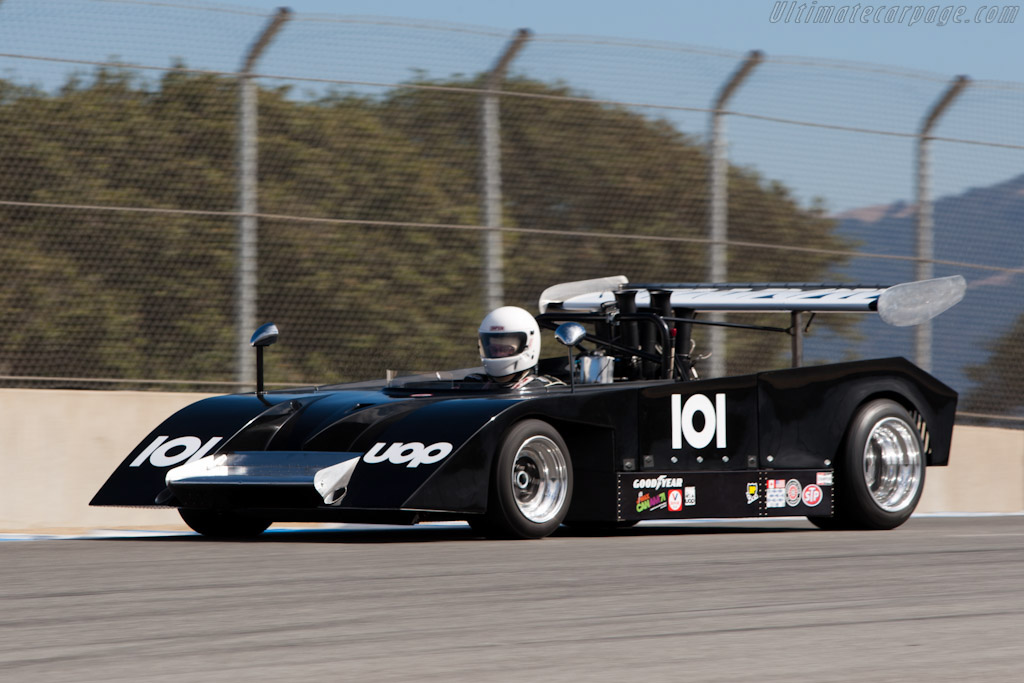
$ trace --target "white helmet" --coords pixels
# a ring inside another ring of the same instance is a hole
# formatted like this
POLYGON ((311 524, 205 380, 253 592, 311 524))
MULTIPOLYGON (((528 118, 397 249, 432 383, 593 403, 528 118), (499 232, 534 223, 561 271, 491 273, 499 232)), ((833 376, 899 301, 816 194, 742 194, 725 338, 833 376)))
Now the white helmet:
POLYGON ((540 351, 540 336, 538 324, 532 315, 521 307, 505 306, 496 309, 488 314, 482 321, 478 331, 480 356, 486 373, 493 378, 503 378, 529 370, 537 365, 540 351))

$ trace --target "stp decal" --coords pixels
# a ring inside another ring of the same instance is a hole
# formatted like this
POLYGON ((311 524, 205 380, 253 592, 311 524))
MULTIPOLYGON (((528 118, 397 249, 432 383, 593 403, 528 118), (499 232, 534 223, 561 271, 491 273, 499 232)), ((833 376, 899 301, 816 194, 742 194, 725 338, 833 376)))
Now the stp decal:
POLYGON ((447 442, 435 443, 427 446, 419 442, 412 442, 408 443, 396 442, 389 445, 383 442, 378 442, 363 456, 362 460, 369 464, 388 462, 395 465, 404 465, 409 468, 415 468, 422 464, 434 464, 442 460, 452 452, 453 448, 452 444, 447 442))
POLYGON ((807 506, 812 507, 816 506, 821 502, 823 495, 822 490, 817 484, 808 484, 803 490, 802 497, 803 501, 807 506))
POLYGON ((168 441, 169 435, 157 436, 135 459, 129 467, 139 467, 148 460, 151 465, 157 467, 169 467, 200 458, 207 454, 224 438, 216 435, 204 443, 199 437, 191 436, 181 436, 168 441))
POLYGON ((713 404, 710 398, 702 394, 690 395, 684 403, 680 394, 672 394, 671 399, 671 438, 672 448, 676 450, 681 449, 683 440, 692 448, 703 449, 713 441, 718 449, 726 448, 726 396, 722 393, 717 393, 713 404), (699 413, 702 417, 702 426, 697 427, 695 418, 699 413))

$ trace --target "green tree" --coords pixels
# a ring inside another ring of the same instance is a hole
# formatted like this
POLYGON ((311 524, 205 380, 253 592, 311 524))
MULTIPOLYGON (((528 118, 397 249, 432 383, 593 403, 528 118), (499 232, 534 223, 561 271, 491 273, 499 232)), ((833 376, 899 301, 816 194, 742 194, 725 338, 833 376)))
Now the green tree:
MULTIPOLYGON (((8 333, 0 350, 0 374, 227 381, 233 377, 236 217, 215 213, 235 211, 236 82, 224 77, 175 71, 150 81, 120 70, 98 69, 49 94, 0 80, 0 200, 22 203, 0 205, 0 268, 9 275, 0 285, 0 322, 8 333)), ((480 94, 416 88, 411 84, 374 97, 334 91, 320 97, 295 97, 287 87, 259 89, 259 210, 266 215, 259 223, 259 318, 278 322, 283 335, 268 364, 268 380, 292 382, 346 380, 380 376, 386 368, 427 370, 476 364, 474 329, 484 313, 480 194, 480 94)), ((501 98, 504 225, 519 230, 505 233, 507 299, 532 309, 541 290, 556 282, 621 273, 643 280, 704 280, 708 246, 676 239, 704 237, 708 196, 703 146, 668 123, 632 109, 587 101, 569 86, 520 78, 508 83, 514 94, 501 98)), ((730 169, 730 238, 833 249, 844 246, 819 208, 802 209, 784 186, 745 168, 730 169)), ((777 256, 739 247, 729 250, 732 278, 750 280, 821 279, 838 261, 819 252, 777 256)), ((731 372, 752 369, 776 358, 786 342, 758 337, 737 337, 731 372)), ((477 79, 453 79, 429 84, 472 89, 477 79)))
MULTIPOLYGON (((518 77, 504 87, 515 94, 500 98, 501 157, 504 225, 544 232, 506 233, 506 290, 509 301, 533 309, 540 291, 554 283, 623 273, 638 281, 697 282, 707 280, 708 247, 702 243, 658 238, 706 238, 709 193, 705 147, 664 120, 652 119, 630 108, 588 101, 566 84, 552 85, 518 77)), ((455 194, 466 202, 479 207, 477 176, 465 171, 480 167, 480 95, 472 93, 407 88, 395 91, 382 105, 384 119, 411 138, 422 141, 430 156, 448 167, 455 194)), ((784 184, 766 180, 752 169, 732 167, 729 173, 729 234, 731 240, 834 250, 847 246, 820 205, 802 209, 784 184)), ((729 277, 736 281, 791 281, 831 279, 842 259, 827 253, 769 251, 748 247, 729 248, 729 277)), ((788 339, 738 331, 730 336, 730 372, 752 371, 777 361, 788 345, 788 339)), ((426 83, 435 86, 472 89, 480 81, 465 79, 426 83)))

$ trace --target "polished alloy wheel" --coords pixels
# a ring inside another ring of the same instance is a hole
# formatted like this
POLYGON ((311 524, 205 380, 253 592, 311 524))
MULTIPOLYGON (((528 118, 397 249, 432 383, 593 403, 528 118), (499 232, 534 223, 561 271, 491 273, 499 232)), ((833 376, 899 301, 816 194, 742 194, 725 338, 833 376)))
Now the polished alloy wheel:
POLYGON ((541 524, 553 519, 560 511, 565 500, 568 488, 568 470, 566 460, 559 446, 551 439, 545 436, 533 436, 522 443, 513 459, 512 468, 512 485, 516 504, 524 517, 534 523, 541 524))
POLYGON ((895 417, 887 417, 874 424, 864 446, 863 469, 864 480, 872 497, 879 507, 888 512, 899 512, 914 502, 923 481, 923 462, 919 441, 912 427, 903 420, 895 417))

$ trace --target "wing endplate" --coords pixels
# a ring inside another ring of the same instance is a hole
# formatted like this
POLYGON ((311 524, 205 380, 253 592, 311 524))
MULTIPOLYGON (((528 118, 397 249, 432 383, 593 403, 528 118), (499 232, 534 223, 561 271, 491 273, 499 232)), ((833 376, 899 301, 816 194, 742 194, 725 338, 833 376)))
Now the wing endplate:
POLYGON ((538 307, 541 313, 546 313, 549 306, 561 304, 568 299, 583 296, 602 294, 610 290, 617 290, 628 283, 628 277, 621 275, 609 277, 563 283, 545 289, 539 298, 538 307))

